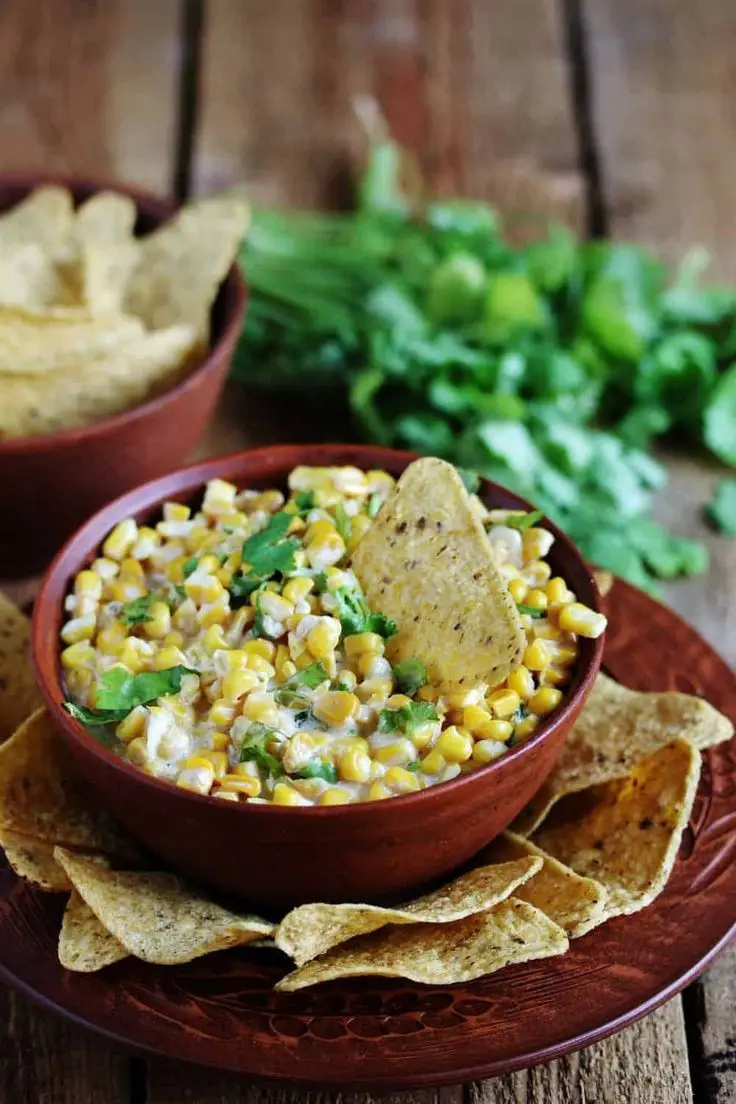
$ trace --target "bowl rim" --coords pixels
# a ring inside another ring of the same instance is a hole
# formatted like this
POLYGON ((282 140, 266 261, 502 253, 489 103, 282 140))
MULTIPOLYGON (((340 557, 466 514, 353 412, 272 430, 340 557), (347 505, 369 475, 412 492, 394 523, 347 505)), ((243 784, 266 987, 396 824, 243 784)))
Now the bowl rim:
MULTIPOLYGON (((233 301, 216 341, 207 350, 202 360, 184 379, 163 393, 120 413, 84 426, 62 430, 52 433, 0 439, 0 458, 46 452, 59 448, 74 448, 135 423, 138 419, 161 412, 168 402, 196 387, 202 379, 218 366, 223 350, 236 340, 242 325, 247 293, 246 283, 238 264, 234 262, 221 283, 215 298, 222 296, 233 301)), ((91 196, 103 191, 113 191, 133 199, 139 214, 149 214, 160 227, 183 206, 175 197, 158 194, 122 181, 64 173, 8 173, 0 173, 0 201, 5 189, 27 187, 28 193, 39 187, 57 185, 65 187, 71 192, 76 204, 76 192, 89 191, 91 196)))
MULTIPOLYGON (((117 770, 151 791, 179 795, 182 799, 210 809, 220 807, 243 816, 270 817, 297 814, 346 820, 363 817, 372 803, 356 802, 333 806, 281 806, 270 803, 223 803, 210 796, 194 793, 146 774, 95 739, 93 735, 61 707, 64 696, 59 659, 59 638, 50 623, 57 613, 61 621, 63 596, 57 605, 50 595, 62 576, 66 595, 69 582, 100 545, 99 535, 91 542, 88 535, 103 523, 105 533, 124 517, 155 510, 172 494, 190 495, 212 478, 247 459, 267 461, 263 478, 280 467, 279 459, 288 457, 290 466, 296 454, 316 449, 332 458, 332 464, 349 463, 340 457, 362 453, 371 467, 410 463, 419 457, 411 452, 364 444, 310 444, 264 446, 232 452, 190 464, 138 486, 95 512, 65 542, 44 573, 35 604, 31 629, 31 655, 36 678, 45 706, 62 731, 82 753, 90 754, 103 766, 117 770)), ((437 791, 460 796, 462 790, 483 780, 489 782, 568 722, 590 691, 601 666, 606 633, 586 642, 588 655, 579 671, 576 684, 557 709, 542 721, 529 739, 490 762, 462 776, 419 791, 390 797, 404 809, 437 796, 437 791)), ((576 562, 591 590, 585 602, 597 611, 601 603, 592 572, 574 544, 553 522, 545 518, 545 523, 569 558, 576 562)), ((524 498, 481 476, 481 488, 487 496, 497 491, 519 503, 520 509, 534 509, 524 498)))

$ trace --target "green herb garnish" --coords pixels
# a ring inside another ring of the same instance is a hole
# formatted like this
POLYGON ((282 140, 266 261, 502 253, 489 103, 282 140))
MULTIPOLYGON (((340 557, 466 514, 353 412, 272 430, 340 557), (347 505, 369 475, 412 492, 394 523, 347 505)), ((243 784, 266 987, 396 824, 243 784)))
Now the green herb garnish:
POLYGON ((180 665, 159 671, 145 672, 133 676, 122 666, 113 667, 102 675, 96 697, 95 708, 91 709, 75 705, 71 702, 64 702, 64 706, 71 715, 86 724, 93 725, 116 723, 125 718, 136 706, 148 704, 160 698, 180 691, 183 677, 188 674, 197 674, 196 670, 180 665))
POLYGON ((315 506, 315 496, 314 491, 298 491, 294 498, 294 503, 299 515, 307 515, 315 506))
POLYGON ((706 511, 709 520, 715 528, 728 535, 736 536, 736 479, 722 479, 717 485, 715 494, 706 511))
POLYGON ((196 570, 199 562, 197 557, 193 556, 186 560, 182 568, 182 572, 184 579, 189 578, 196 570))
POLYGON ((397 683, 397 688, 400 693, 412 696, 419 688, 427 683, 427 672, 422 662, 416 657, 411 657, 393 666, 393 673, 397 683))
POLYGON ((523 603, 516 603, 517 609, 520 614, 524 614, 532 617, 533 618, 543 618, 545 614, 545 611, 533 606, 523 603))
POLYGON ((418 728, 431 721, 438 720, 438 715, 432 703, 419 701, 410 703, 393 710, 382 710, 379 714, 378 732, 386 733, 403 730, 410 736, 418 728))
POLYGON ((370 498, 368 503, 367 510, 368 515, 371 519, 375 518, 382 504, 383 500, 380 494, 374 493, 370 498))
POLYGON ((478 491, 480 484, 480 476, 475 472, 462 468, 457 468, 458 475, 463 483, 468 494, 474 494, 478 491))
POLYGON ((340 587, 330 592, 337 601, 337 616, 341 623, 343 635, 352 635, 364 632, 373 632, 387 639, 399 630, 394 620, 382 614, 370 611, 364 597, 357 589, 351 589, 347 587, 340 587))
POLYGON ((277 777, 283 774, 283 768, 279 759, 268 751, 268 746, 274 739, 279 737, 277 730, 259 722, 251 722, 241 744, 239 753, 241 762, 252 761, 272 776, 277 777))
POLYGON ((286 538, 286 533, 293 519, 293 515, 281 511, 272 515, 264 528, 246 540, 242 548, 243 563, 247 565, 248 570, 239 576, 234 576, 230 585, 231 594, 236 598, 245 599, 264 582, 278 574, 283 576, 295 568, 294 555, 300 544, 295 538, 286 538))
POLYGON ((503 524, 522 533, 534 526, 542 519, 543 515, 541 511, 536 510, 523 514, 512 514, 505 519, 503 524))
POLYGON ((321 760, 311 760, 302 768, 291 776, 304 779, 318 778, 333 784, 338 782, 338 774, 336 768, 332 763, 321 760))
POLYGON ((350 518, 347 514, 343 503, 339 502, 336 508, 335 515, 336 528, 343 541, 347 544, 350 539, 352 531, 352 523, 350 518))

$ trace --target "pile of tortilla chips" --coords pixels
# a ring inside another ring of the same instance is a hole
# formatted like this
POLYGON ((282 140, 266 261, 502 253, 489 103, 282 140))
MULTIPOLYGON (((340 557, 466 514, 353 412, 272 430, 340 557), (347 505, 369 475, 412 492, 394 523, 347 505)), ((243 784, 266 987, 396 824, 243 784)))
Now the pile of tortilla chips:
POLYGON ((211 306, 247 229, 249 211, 244 199, 230 195, 193 202, 160 228, 144 237, 135 237, 136 207, 131 198, 112 192, 99 192, 75 209, 67 189, 46 185, 0 216, 0 439, 45 434, 88 424, 128 409, 171 387, 190 371, 208 345, 211 306))
MULTIPOLYGON (((615 916, 636 912, 652 902, 667 883, 692 806, 700 773, 700 750, 733 737, 733 725, 703 700, 676 693, 636 694, 601 675, 554 771, 516 825, 477 856, 473 866, 440 889, 392 908, 360 903, 312 903, 294 909, 277 924, 212 900, 169 872, 152 868, 152 862, 109 816, 75 776, 62 741, 42 707, 35 710, 0 747, 0 843, 14 872, 44 890, 69 894, 59 937, 59 960, 67 970, 82 972, 99 970, 129 956, 159 965, 175 965, 233 946, 273 944, 296 964, 275 986, 285 992, 335 979, 366 975, 397 976, 421 983, 447 985, 489 975, 508 965, 563 954, 571 941, 615 916)), ((4 599, 0 603, 0 738, 16 726, 20 713, 36 706, 35 693, 22 672, 27 645, 27 623, 4 599)))

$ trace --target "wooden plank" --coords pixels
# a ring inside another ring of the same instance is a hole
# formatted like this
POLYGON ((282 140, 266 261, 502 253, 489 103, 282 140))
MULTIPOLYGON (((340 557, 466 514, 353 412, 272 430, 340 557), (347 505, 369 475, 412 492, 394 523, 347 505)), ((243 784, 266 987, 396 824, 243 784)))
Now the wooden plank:
POLYGON ((0 1101, 4 1104, 89 1104, 93 1101, 102 1104, 129 1104, 131 1099, 129 1079, 129 1060, 106 1041, 82 1028, 32 1006, 26 999, 0 985, 0 1020, 3 1026, 0 1060, 0 1101))
POLYGON ((533 210, 578 224, 582 214, 582 185, 554 0, 518 0, 514 5, 490 4, 480 0, 378 0, 371 4, 345 0, 335 7, 320 0, 249 0, 211 0, 206 9, 200 112, 193 176, 195 191, 206 191, 245 181, 257 203, 318 205, 336 199, 344 167, 355 153, 359 131, 352 105, 355 96, 374 96, 398 138, 414 151, 432 191, 490 198, 505 210, 533 210))
POLYGON ((690 1037, 693 1046, 695 1062, 694 1088, 698 1104, 731 1104, 736 1098, 736 1029, 733 1010, 736 1005, 736 947, 732 947, 719 961, 717 966, 686 994, 686 1007, 688 1012, 690 1037))
POLYGON ((179 0, 56 0, 52 3, 28 3, 24 0, 8 0, 0 6, 0 164, 4 170, 39 169, 118 177, 165 191, 170 189, 174 166, 178 98, 179 0))
POLYGON ((736 21, 736 7, 731 0, 709 0, 705 5, 674 0, 583 0, 593 98, 593 115, 600 162, 603 193, 612 232, 617 237, 634 239, 649 245, 671 262, 694 244, 703 244, 714 252, 714 272, 723 278, 736 279, 736 239, 726 231, 733 219, 733 183, 736 172, 736 116, 733 110, 735 83, 732 60, 736 21))

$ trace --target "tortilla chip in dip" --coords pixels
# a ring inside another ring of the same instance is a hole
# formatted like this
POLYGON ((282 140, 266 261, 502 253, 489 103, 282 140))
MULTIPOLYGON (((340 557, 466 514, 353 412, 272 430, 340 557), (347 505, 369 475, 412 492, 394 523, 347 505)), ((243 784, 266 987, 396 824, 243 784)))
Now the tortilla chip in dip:
POLYGON ((29 649, 30 622, 13 603, 0 592, 0 743, 7 739, 33 710, 40 705, 41 700, 32 671, 29 649))
POLYGON ((482 861, 506 862, 520 859, 525 856, 539 858, 541 866, 527 881, 514 889, 513 895, 537 907, 564 930, 570 939, 583 935, 605 919, 604 907, 608 894, 604 886, 591 878, 582 877, 530 841, 511 832, 505 832, 484 850, 479 857, 482 861))
POLYGON ((0 827, 0 847, 4 852, 7 860, 12 869, 18 876, 42 889, 52 892, 63 892, 71 889, 71 884, 63 871, 54 858, 54 844, 0 827))
POLYGON ((426 667, 430 684, 442 691, 456 691, 485 683, 496 687, 521 660, 526 642, 518 611, 498 571, 488 537, 471 506, 469 496, 454 466, 435 458, 424 458, 409 465, 353 555, 353 568, 371 606, 397 621, 399 632, 391 641, 392 659, 400 661, 417 656, 426 667))
POLYGON ((105 928, 120 942, 127 952, 145 961, 162 965, 172 965, 188 962, 211 952, 245 944, 273 933, 274 925, 256 916, 235 913, 198 894, 173 874, 158 872, 138 872, 115 870, 107 864, 93 861, 58 847, 55 856, 77 891, 105 928))
POLYGON ((513 830, 522 835, 531 835, 543 822, 557 801, 569 794, 584 790, 592 786, 627 777, 638 763, 679 736, 685 738, 696 748, 701 750, 730 739, 733 734, 732 723, 703 699, 675 692, 646 693, 629 690, 601 673, 598 678, 581 714, 568 738, 555 767, 543 786, 513 824, 513 830))
MULTIPOLYGON (((545 824, 533 839, 537 845, 584 877, 593 878, 606 888, 608 895, 604 908, 606 918, 636 912, 651 903, 665 887, 675 861, 684 829, 687 824, 699 781, 701 761, 699 751, 687 739, 679 738, 638 763, 628 777, 594 788, 592 807, 567 819, 563 803, 559 806, 549 824, 545 824)), ((576 795, 569 799, 574 809, 576 795)))
POLYGON ((85 973, 97 971, 127 957, 127 952, 120 942, 107 931, 77 892, 73 891, 66 906, 58 943, 58 956, 61 965, 68 970, 85 973))
POLYGON ((31 715, 7 742, 0 747, 0 828, 39 840, 127 857, 137 856, 137 848, 112 819, 94 800, 75 773, 68 753, 49 715, 41 708, 31 715))
POLYGON ((489 911, 447 924, 389 926, 336 947, 284 977, 275 985, 278 991, 291 991, 339 978, 375 975, 404 978, 424 984, 447 985, 468 981, 491 974, 509 965, 562 954, 569 946, 565 932, 536 908, 524 901, 510 898, 489 911))
POLYGON ((395 908, 355 904, 306 904, 293 909, 281 922, 275 936, 276 945, 300 965, 322 954, 329 949, 356 936, 369 933, 388 924, 450 923, 492 908, 510 895, 515 889, 541 869, 542 860, 525 855, 510 862, 502 862, 498 865, 479 867, 461 876, 435 892, 395 908))

